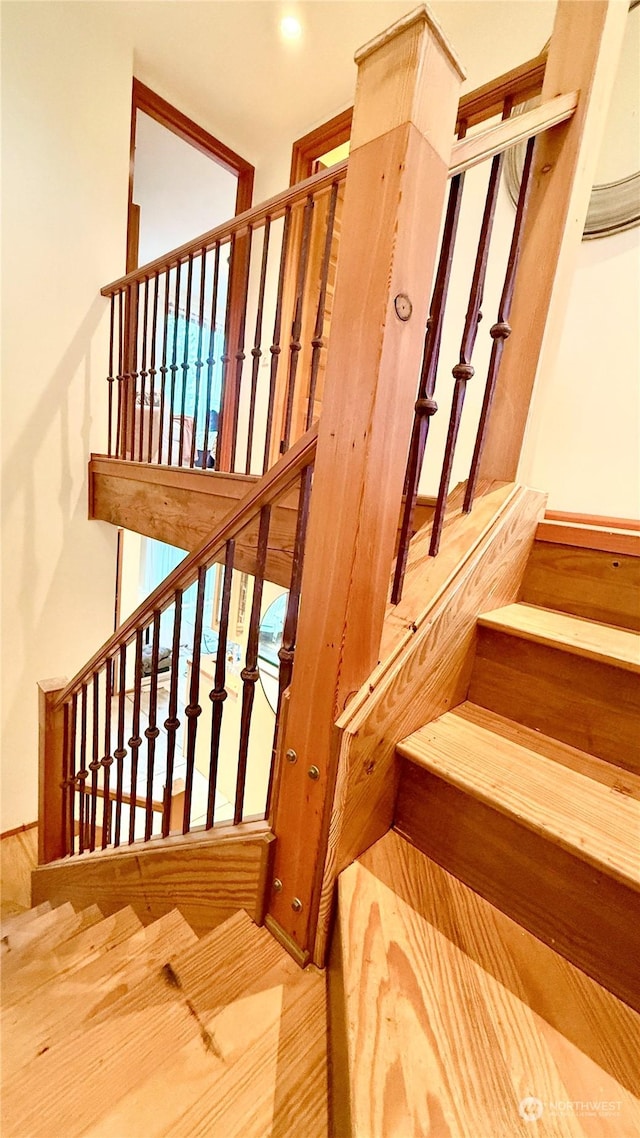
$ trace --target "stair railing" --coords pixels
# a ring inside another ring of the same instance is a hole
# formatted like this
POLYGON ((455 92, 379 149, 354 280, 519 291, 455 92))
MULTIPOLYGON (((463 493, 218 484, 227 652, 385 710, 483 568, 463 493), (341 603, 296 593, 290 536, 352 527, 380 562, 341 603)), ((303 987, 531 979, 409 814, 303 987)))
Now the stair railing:
POLYGON ((273 773, 272 763, 284 691, 289 686, 295 652, 300 587, 317 431, 314 426, 257 482, 202 548, 187 557, 130 616, 68 684, 57 681, 41 684, 40 862, 169 835, 175 828, 180 804, 179 833, 212 829, 221 815, 234 828, 247 819, 245 800, 248 772, 262 787, 262 816, 268 815, 273 773), (269 729, 254 724, 253 711, 260 671, 258 655, 264 581, 283 580, 283 559, 288 565, 288 590, 279 657, 277 704, 269 729), (236 665, 240 736, 235 741, 232 800, 218 808, 219 764, 228 768, 232 755, 224 704, 231 695, 230 670, 236 665), (233 657, 230 603, 234 570, 240 568, 248 577, 246 649, 243 662, 233 657), (298 520, 293 547, 284 551, 270 537, 270 523, 278 502, 298 488, 298 520), (206 628, 218 624, 212 651, 213 682, 205 694, 202 689, 201 670, 206 628), (163 640, 170 648, 163 691, 160 661, 163 640), (209 576, 222 566, 218 597, 207 586, 209 576), (200 785, 200 802, 195 801, 195 781, 200 785), (144 667, 147 632, 150 642, 144 667), (158 771, 163 789, 158 795, 158 771))
POLYGON ((321 386, 339 231, 337 220, 347 165, 344 161, 270 199, 104 287, 101 294, 110 300, 107 456, 141 462, 251 474, 264 473, 312 423, 321 386))

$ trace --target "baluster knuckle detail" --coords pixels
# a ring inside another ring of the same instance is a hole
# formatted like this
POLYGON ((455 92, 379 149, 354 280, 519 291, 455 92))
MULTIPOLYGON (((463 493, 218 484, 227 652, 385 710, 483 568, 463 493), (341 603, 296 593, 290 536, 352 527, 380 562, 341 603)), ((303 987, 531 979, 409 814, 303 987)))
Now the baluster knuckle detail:
POLYGON ((226 689, 212 689, 209 694, 209 698, 212 703, 220 703, 224 702, 227 698, 228 694, 226 689))
POLYGON ((424 397, 417 400, 414 409, 417 416, 432 416, 437 412, 438 408, 437 402, 431 398, 424 397))
POLYGON ((244 667, 240 673, 241 679, 245 682, 255 683, 259 677, 259 671, 257 667, 256 668, 244 667))
POLYGON ((201 715, 202 709, 199 704, 189 704, 185 709, 185 715, 188 720, 196 719, 201 715))
POLYGON ((494 339, 505 339, 509 337, 512 331, 511 325, 506 321, 499 321, 490 328, 490 336, 494 339))
POLYGON ((452 373, 456 380, 461 380, 465 382, 469 381, 475 375, 475 370, 471 364, 459 363, 454 366, 452 373))

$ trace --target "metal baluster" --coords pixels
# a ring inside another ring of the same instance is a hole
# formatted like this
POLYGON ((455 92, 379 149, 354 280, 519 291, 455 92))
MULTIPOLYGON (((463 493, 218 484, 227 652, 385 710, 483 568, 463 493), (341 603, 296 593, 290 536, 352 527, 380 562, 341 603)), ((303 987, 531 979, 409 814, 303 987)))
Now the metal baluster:
POLYGON ((114 354, 114 335, 115 313, 115 296, 113 293, 110 298, 110 322, 109 345, 109 372, 107 380, 108 384, 108 456, 112 457, 113 414, 114 354))
POLYGON ((124 762, 127 752, 124 745, 125 723, 126 693, 126 675, 127 647, 124 643, 120 648, 120 662, 118 686, 118 712, 117 747, 114 752, 114 757, 117 765, 116 786, 116 802, 114 832, 114 838, 113 843, 116 847, 120 845, 121 833, 121 823, 124 776, 124 762))
POLYGON ((161 612, 156 610, 153 617, 153 631, 151 669, 150 700, 148 719, 148 725, 144 733, 148 741, 147 756, 146 812, 145 819, 145 840, 148 841, 151 837, 153 825, 153 782, 156 741, 160 733, 157 722, 158 669, 160 641, 160 626, 161 612))
POLYGON ((302 346, 301 341, 304 295, 307 270, 314 201, 313 197, 309 195, 304 210, 302 239, 298 264, 295 305, 289 352, 289 366, 285 405, 285 419, 283 435, 280 447, 281 455, 289 450, 298 360, 302 346))
POLYGON ((195 457, 200 397, 200 390, 203 366, 202 351, 204 328, 204 313, 206 278, 206 263, 207 251, 204 247, 201 251, 200 270, 200 292, 198 314, 198 339, 195 366, 196 375, 195 388, 195 398, 190 458, 189 464, 192 469, 195 464, 195 457))
POLYGON ((140 732, 141 690, 142 668, 143 631, 141 628, 136 631, 135 667, 134 678, 134 696, 132 722, 132 735, 129 741, 129 746, 131 758, 131 788, 130 795, 131 799, 129 823, 129 845, 135 841, 135 801, 137 797, 137 784, 139 749, 142 743, 140 732))
POLYGON ((150 381, 149 400, 149 424, 147 458, 148 463, 152 462, 154 426, 155 391, 155 377, 157 373, 156 365, 157 333, 159 275, 157 272, 154 276, 154 290, 152 308, 152 323, 149 377, 150 381))
MULTIPOLYGON (((234 232, 230 238, 228 268, 224 339, 224 346, 221 358, 222 366, 221 389, 218 423, 218 430, 215 469, 219 471, 222 458, 222 431, 225 415, 226 394, 229 366, 232 357, 230 353, 232 286, 236 247, 236 236, 234 232)), ((234 464, 230 462, 230 467, 234 464)))
POLYGON ((104 772, 103 777, 103 822, 102 849, 106 848, 111 835, 110 768, 114 760, 111 754, 111 726, 113 683, 113 659, 108 657, 105 667, 105 707, 104 756, 101 763, 104 772))
POLYGON ((185 420, 186 395, 189 366, 189 341, 193 269, 193 254, 190 254, 188 260, 184 343, 183 349, 182 374, 182 386, 181 399, 178 465, 182 467, 183 461, 185 420))
POLYGON ((324 343, 323 339, 327 285, 338 191, 338 183, 332 183, 331 192, 326 224, 325 244, 321 269, 321 276, 315 326, 313 336, 311 341, 312 349, 308 403, 305 429, 309 429, 313 421, 313 413, 317 380, 321 354, 324 343))
POLYGON ((250 401, 247 440, 246 464, 245 469, 246 474, 251 474, 251 459, 252 455, 257 391, 258 371, 262 354, 261 346, 265 288, 268 259, 271 218, 267 215, 264 226, 262 257, 258 296, 254 342, 251 352, 252 362, 250 401))
POLYGON ((512 330, 509 321, 520 251, 522 232, 526 215, 529 195, 535 138, 530 138, 527 144, 525 160, 505 278, 498 311, 497 321, 490 330, 493 342, 480 418, 463 507, 464 512, 469 512, 472 506, 478 479, 480 463, 485 443, 487 427, 505 342, 512 330))
MULTIPOLYGON (((405 496, 391 598, 391 604, 398 604, 401 599, 419 485, 431 420, 439 407, 434 399, 445 310, 447 300, 464 183, 464 173, 452 178, 450 188, 431 308, 426 327, 420 382, 414 412, 414 422, 405 482, 405 496)), ((463 126, 458 136, 463 137, 465 130, 463 126)))
MULTIPOLYGON (((167 366, 168 342, 169 303, 170 291, 170 268, 166 268, 165 277, 163 327, 162 361, 159 371, 161 377, 159 428, 158 462, 163 463, 163 446, 164 424, 166 397, 166 378, 169 370, 167 366)), ((172 418, 169 413, 169 424, 172 418)))
POLYGON ((61 806, 61 832, 64 837, 66 849, 65 853, 71 852, 68 843, 68 788, 70 764, 69 761, 69 748, 70 744, 69 729, 69 703, 63 704, 63 735, 62 758, 62 778, 60 784, 60 788, 62 791, 60 804, 61 806))
MULTIPOLYGON (((445 452, 435 512, 432 527, 429 555, 436 556, 439 548, 457 440, 466 391, 466 385, 475 373, 471 362, 481 315, 481 308, 492 232, 500 180, 504 158, 504 152, 495 156, 492 161, 484 212, 461 345, 459 362, 452 370, 455 381, 445 452)), ((505 102, 503 118, 508 118, 511 108, 511 99, 505 102)))
POLYGON ((146 367, 147 359, 148 317, 149 279, 145 277, 144 286, 144 302, 141 363, 140 378, 140 412, 139 435, 140 435, 138 448, 139 456, 138 461, 143 462, 144 423, 147 369, 146 367))
POLYGON ((226 659, 231 591, 235 550, 235 541, 231 540, 226 543, 224 575, 216 657, 214 685, 208 696, 212 704, 212 719, 206 828, 211 828, 214 823, 218 762, 224 702, 227 698, 226 683, 226 659))
POLYGON ((92 773, 91 783, 90 824, 90 834, 89 845, 91 853, 95 850, 96 836, 97 802, 98 778, 98 772, 101 768, 101 762, 99 756, 99 672, 95 671, 93 675, 92 708, 92 723, 93 729, 92 758, 89 769, 92 773))
POLYGON ((245 662, 241 675, 243 686, 240 737, 234 815, 234 824, 238 824, 242 821, 252 709, 255 695, 255 686, 259 678, 259 672, 257 664, 259 631, 262 596, 267 554, 271 507, 265 506, 261 508, 256 559, 256 571, 254 579, 252 604, 245 662))
POLYGON ((207 362, 206 413, 203 434, 201 467, 206 470, 210 428, 211 398, 214 359, 216 317, 217 313, 220 251, 220 244, 216 241, 214 257, 214 269, 209 340, 209 344, 206 364, 207 362))
POLYGON ((130 323, 128 328, 130 357, 128 361, 128 367, 126 387, 127 393, 127 409, 125 426, 127 431, 126 448, 130 455, 130 460, 135 460, 135 411, 138 374, 137 370, 138 352, 138 326, 140 299, 140 283, 136 281, 128 286, 129 300, 128 310, 130 323), (130 438, 129 435, 129 422, 130 424, 130 438))
POLYGON ((263 464, 263 474, 269 468, 269 456, 273 423, 273 419, 277 373, 281 351, 280 337, 281 333, 283 293, 287 262, 291 221, 291 207, 287 206, 284 218, 284 222, 281 251, 274 323, 273 340, 270 349, 271 358, 268 406, 265 433, 265 444, 263 464))
POLYGON ((86 766, 87 750, 87 684, 83 683, 81 689, 81 712, 80 745, 80 768, 76 775, 79 797, 79 853, 83 854, 85 845, 85 787, 89 772, 86 766))
POLYGON ((116 430, 116 457, 121 458, 125 457, 124 451, 122 422, 123 406, 123 386, 124 378, 123 371, 124 331, 124 319, 123 315, 124 303, 124 294, 122 290, 118 294, 119 305, 118 330, 118 372, 116 377, 117 385, 117 407, 116 430))
POLYGON ((171 373, 169 409, 168 455, 167 460, 168 464, 172 465, 174 407, 177 366, 179 304, 181 281, 181 264, 179 261, 176 267, 176 277, 174 311, 174 322, 172 352, 172 361, 169 369, 171 373))
POLYGON ((185 715, 187 722, 187 741, 183 827, 182 832, 186 834, 190 828, 190 822, 193 780, 195 761, 195 750, 198 722, 202 709, 199 702, 200 666, 204 603, 207 568, 201 565, 198 572, 198 582, 193 643, 189 703, 185 709, 185 715))
POLYGON ((166 779, 163 810, 162 827, 162 836, 167 837, 170 831, 171 800, 176 739, 177 732, 180 726, 180 721, 177 716, 179 673, 179 659, 182 605, 182 590, 178 589, 175 594, 174 622, 170 687, 168 716, 164 724, 167 734, 167 748, 166 779))
POLYGON ((75 810, 76 774, 75 767, 77 739, 77 693, 74 693, 71 700, 70 711, 69 750, 68 781, 68 817, 69 829, 68 852, 72 855, 75 851, 75 810))
POLYGON ((235 380, 234 385, 231 436, 231 467, 235 472, 239 409, 242 379, 245 357, 245 338, 251 258, 252 234, 252 227, 249 225, 246 237, 245 265, 242 294, 242 305, 238 327, 238 338, 235 356, 235 380))

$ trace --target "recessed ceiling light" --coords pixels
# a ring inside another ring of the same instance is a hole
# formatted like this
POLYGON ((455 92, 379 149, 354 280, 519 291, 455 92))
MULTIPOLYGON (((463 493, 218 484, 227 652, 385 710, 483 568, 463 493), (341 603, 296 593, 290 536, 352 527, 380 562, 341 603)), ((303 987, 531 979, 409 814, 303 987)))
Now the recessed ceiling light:
POLYGON ((302 32, 302 28, 299 20, 294 16, 289 15, 282 18, 280 22, 280 30, 283 38, 290 41, 298 40, 301 36, 302 32))

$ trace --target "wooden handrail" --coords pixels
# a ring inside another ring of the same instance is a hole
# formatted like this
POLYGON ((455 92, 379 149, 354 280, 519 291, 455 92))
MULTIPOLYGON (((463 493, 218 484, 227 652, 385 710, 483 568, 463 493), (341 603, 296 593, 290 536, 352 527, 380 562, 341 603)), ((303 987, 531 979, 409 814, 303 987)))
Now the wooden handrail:
POLYGON ((474 136, 463 139, 453 145, 449 177, 455 176, 523 141, 541 133, 571 118, 578 104, 579 92, 576 91, 559 95, 531 110, 510 118, 474 136))
POLYGON ((203 249, 211 250, 217 242, 247 233, 249 229, 262 224, 268 216, 272 222, 284 215, 287 207, 291 207, 345 179, 348 165, 348 158, 328 169, 288 188, 264 202, 236 216, 102 288, 101 295, 109 297, 120 292, 128 286, 152 277, 188 260, 189 256, 201 253, 203 249))
POLYGON ((129 642, 140 628, 146 625, 155 611, 162 610, 172 603, 176 589, 187 588, 196 578, 200 569, 212 563, 217 553, 247 525, 256 517, 264 506, 272 503, 298 479, 303 470, 314 461, 318 428, 316 423, 287 452, 227 515, 209 541, 198 550, 186 557, 111 636, 58 695, 52 705, 53 710, 61 706, 123 645, 129 642))
POLYGON ((541 94, 547 58, 546 49, 541 54, 479 87, 462 97, 458 109, 458 127, 464 122, 468 129, 502 113, 505 100, 510 97, 515 105, 541 94))

